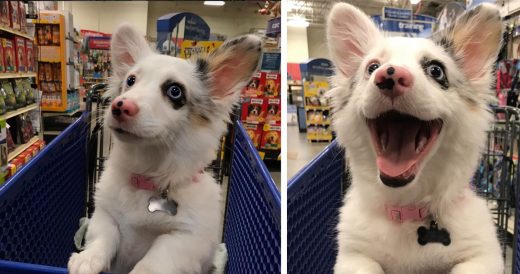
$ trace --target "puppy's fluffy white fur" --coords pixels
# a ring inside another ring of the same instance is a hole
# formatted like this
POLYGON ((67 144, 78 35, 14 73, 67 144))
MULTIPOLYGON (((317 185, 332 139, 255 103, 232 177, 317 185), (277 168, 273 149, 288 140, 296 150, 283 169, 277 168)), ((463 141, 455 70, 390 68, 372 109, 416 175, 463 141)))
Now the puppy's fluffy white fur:
POLYGON ((503 261, 493 222, 485 202, 467 187, 477 165, 492 117, 487 105, 491 99, 492 65, 496 58, 501 39, 502 27, 498 10, 494 5, 484 4, 461 16, 454 25, 434 39, 384 37, 365 14, 351 5, 341 3, 334 6, 328 18, 327 33, 331 56, 336 68, 333 93, 334 103, 334 125, 340 143, 345 147, 353 184, 345 197, 338 226, 338 253, 334 272, 345 274, 398 274, 429 273, 474 274, 499 274, 503 272, 503 261), (443 126, 439 138, 420 165, 414 180, 404 187, 392 188, 382 184, 376 164, 376 150, 371 140, 367 120, 392 109, 424 120, 443 119, 443 126), (442 228, 446 228, 452 237, 450 246, 433 243, 422 246, 417 243, 417 230, 419 226, 429 227, 430 218, 423 221, 409 221, 401 224, 388 220, 384 205, 425 205, 442 228), (374 74, 367 75, 367 65, 374 60, 404 67, 411 72, 415 80, 411 90, 393 101, 381 94, 374 83, 374 74), (445 64, 449 88, 443 89, 425 74, 420 62, 423 57, 436 59, 445 64))
POLYGON ((123 25, 116 30, 111 43, 113 73, 110 94, 135 101, 139 109, 138 114, 121 122, 115 120, 109 108, 105 116, 105 124, 115 137, 113 147, 95 194, 95 209, 86 234, 86 250, 71 256, 68 267, 71 274, 91 274, 106 271, 117 273, 149 274, 172 273, 206 273, 211 265, 213 255, 219 241, 218 235, 221 222, 221 197, 220 188, 209 173, 199 173, 214 157, 221 135, 225 132, 230 110, 237 101, 240 89, 245 85, 256 68, 261 52, 261 41, 253 36, 245 36, 226 42, 219 48, 206 56, 190 61, 157 54, 150 49, 143 37, 129 25, 123 25), (169 188, 168 198, 178 202, 178 213, 174 216, 161 212, 148 213, 148 201, 153 196, 159 196, 159 190, 169 188), (178 83, 184 89, 185 103, 181 107, 175 106, 166 94, 163 85, 168 81, 178 83), (139 174, 152 178, 157 191, 139 189, 130 184, 131 174, 139 174), (126 80, 131 75, 135 76, 135 84, 128 86, 126 80))

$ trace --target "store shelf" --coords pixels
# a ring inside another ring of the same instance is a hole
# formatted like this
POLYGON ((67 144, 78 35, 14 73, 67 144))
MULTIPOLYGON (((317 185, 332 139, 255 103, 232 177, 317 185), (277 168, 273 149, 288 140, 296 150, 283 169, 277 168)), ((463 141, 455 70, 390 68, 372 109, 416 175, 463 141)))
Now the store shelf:
POLYGON ((44 135, 49 135, 56 136, 62 133, 62 131, 44 131, 44 135))
POLYGON ((33 104, 32 104, 22 108, 20 108, 16 110, 8 112, 5 115, 5 119, 7 119, 18 115, 35 109, 39 106, 35 103, 33 104))
POLYGON ((26 38, 30 40, 34 40, 35 39, 31 36, 25 33, 23 33, 19 31, 12 29, 8 27, 2 26, 0 26, 0 31, 8 32, 9 33, 26 38))
POLYGON ((33 136, 28 142, 24 144, 22 144, 16 147, 15 150, 8 154, 8 161, 10 161, 13 159, 28 148, 37 141, 40 139, 36 136, 33 136))
POLYGON ((69 112, 45 112, 41 115, 44 117, 64 116, 72 116, 81 110, 78 108, 74 110, 69 112))
POLYGON ((28 73, 0 73, 0 79, 21 78, 36 77, 37 74, 34 72, 30 72, 28 73))

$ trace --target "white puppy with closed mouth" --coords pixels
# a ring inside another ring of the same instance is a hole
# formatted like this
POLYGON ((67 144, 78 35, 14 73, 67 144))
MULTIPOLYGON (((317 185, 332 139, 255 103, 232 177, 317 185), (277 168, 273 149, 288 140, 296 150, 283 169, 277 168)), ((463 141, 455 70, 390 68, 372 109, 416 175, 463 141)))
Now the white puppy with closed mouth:
POLYGON ((334 272, 345 274, 430 274, 439 273, 462 274, 503 274, 503 259, 492 218, 484 200, 479 198, 468 186, 477 166, 486 137, 486 131, 494 119, 487 104, 491 101, 492 68, 501 43, 502 24, 498 9, 494 5, 483 4, 460 16, 453 26, 432 39, 393 37, 384 37, 366 14, 349 4, 339 3, 333 7, 327 22, 327 36, 332 59, 337 72, 333 80, 334 116, 333 122, 339 142, 345 148, 353 182, 341 208, 338 229, 338 253, 334 272))
POLYGON ((203 168, 213 159, 221 136, 225 131, 233 105, 238 102, 240 90, 245 86, 256 68, 261 54, 261 40, 251 35, 244 36, 228 41, 208 55, 190 61, 154 53, 147 44, 143 36, 129 25, 121 25, 112 36, 111 49, 113 75, 109 92, 115 96, 105 116, 105 123, 115 137, 113 147, 95 194, 95 209, 86 234, 86 249, 80 253, 74 253, 69 260, 68 267, 71 274, 91 274, 103 271, 138 274, 207 273, 210 269, 213 256, 219 240, 218 236, 222 213, 220 188, 210 174, 203 172, 203 168))

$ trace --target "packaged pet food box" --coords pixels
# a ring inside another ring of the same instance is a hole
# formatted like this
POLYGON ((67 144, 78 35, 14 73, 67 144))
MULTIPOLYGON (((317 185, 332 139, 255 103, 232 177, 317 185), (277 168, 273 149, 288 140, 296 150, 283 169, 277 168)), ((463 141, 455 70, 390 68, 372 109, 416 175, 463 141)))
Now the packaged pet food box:
POLYGON ((253 124, 243 123, 244 127, 252 142, 255 147, 255 148, 259 148, 260 143, 263 129, 263 126, 260 124, 253 124))
POLYGON ((10 11, 10 19, 11 23, 10 25, 13 29, 18 30, 20 30, 20 20, 19 5, 19 1, 9 1, 10 11))
POLYGON ((16 57, 18 72, 26 72, 27 70, 27 61, 26 56, 25 39, 21 37, 15 37, 14 43, 15 47, 16 57))
POLYGON ((34 146, 38 146, 40 151, 43 150, 43 149, 45 145, 45 141, 41 140, 37 140, 34 144, 34 146))
POLYGON ((20 170, 23 166, 24 164, 23 159, 18 156, 18 157, 15 158, 11 161, 9 162, 15 166, 15 171, 16 171, 20 170))
POLYGON ((0 46, 0 73, 3 72, 5 72, 5 67, 4 60, 3 56, 4 56, 3 52, 3 48, 4 47, 0 46))
POLYGON ((261 73, 264 75, 262 75, 264 86, 263 84, 264 96, 267 98, 279 97, 281 88, 280 86, 281 84, 281 78, 279 73, 261 73))
POLYGON ((9 4, 10 6, 9 1, 0 1, 0 25, 8 27, 10 27, 10 23, 9 4))
POLYGON ((20 0, 19 5, 19 12, 20 24, 20 28, 21 32, 27 32, 27 22, 25 16, 26 16, 25 5, 22 0, 21 2, 20 0))
POLYGON ((256 72, 251 79, 245 88, 243 89, 242 96, 246 97, 250 97, 255 98, 264 96, 263 95, 263 88, 262 75, 260 72, 256 72))
POLYGON ((265 115, 264 106, 264 99, 262 98, 244 98, 244 100, 242 104, 242 112, 241 119, 243 122, 255 124, 262 123, 264 120, 265 115))
POLYGON ((34 51, 34 45, 32 41, 28 39, 26 39, 25 42, 26 57, 27 71, 30 72, 34 72, 35 65, 35 61, 34 56, 35 56, 34 51))
POLYGON ((276 125, 264 124, 263 129, 263 131, 261 143, 261 149, 277 150, 281 148, 281 127, 280 125, 276 125))
POLYGON ((281 120, 281 100, 278 98, 265 98, 264 101, 265 107, 264 105, 265 115, 265 123, 272 124, 279 124, 281 120))
POLYGON ((18 157, 22 158, 25 165, 26 164, 32 159, 32 152, 30 152, 26 150, 21 153, 20 153, 18 157))
POLYGON ((7 124, 5 119, 1 119, 0 122, 0 162, 1 170, 4 170, 4 167, 6 167, 8 163, 8 156, 7 135, 7 124))
POLYGON ((15 56, 15 52, 13 40, 12 40, 4 38, 2 40, 3 54, 5 69, 6 72, 16 72, 17 70, 15 56))

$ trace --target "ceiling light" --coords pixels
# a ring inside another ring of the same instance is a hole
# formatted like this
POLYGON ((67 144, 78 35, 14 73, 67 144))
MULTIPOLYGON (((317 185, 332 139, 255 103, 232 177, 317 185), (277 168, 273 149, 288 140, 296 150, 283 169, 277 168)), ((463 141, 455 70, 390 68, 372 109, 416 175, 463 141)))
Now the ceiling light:
POLYGON ((225 5, 225 1, 204 1, 204 5, 213 6, 221 6, 225 5))
POLYGON ((410 0, 410 2, 413 6, 414 5, 418 4, 421 0, 410 0))
POLYGON ((298 17, 294 18, 289 19, 288 24, 288 26, 297 27, 303 27, 305 28, 309 26, 309 22, 307 22, 304 18, 298 17))

